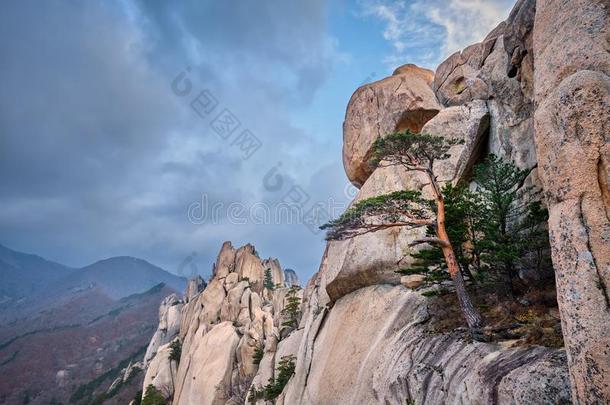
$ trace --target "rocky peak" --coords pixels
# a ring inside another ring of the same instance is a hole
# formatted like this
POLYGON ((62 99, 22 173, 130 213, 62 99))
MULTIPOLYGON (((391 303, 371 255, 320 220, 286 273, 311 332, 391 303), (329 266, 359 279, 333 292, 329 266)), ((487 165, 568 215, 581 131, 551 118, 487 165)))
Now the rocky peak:
POLYGON ((184 296, 184 301, 187 303, 202 291, 204 290, 207 284, 206 283, 201 276, 197 275, 188 281, 184 296))
MULTIPOLYGON (((174 404, 186 404, 201 403, 201 398, 210 399, 203 403, 243 403, 248 389, 261 367, 255 359, 255 352, 275 353, 279 342, 289 336, 299 322, 287 325, 288 315, 283 311, 292 289, 284 286, 284 273, 278 260, 272 258, 261 260, 252 244, 235 249, 230 242, 224 242, 214 265, 214 274, 208 285, 199 290, 203 285, 199 277, 190 281, 185 294, 185 302, 176 301, 176 297, 170 296, 161 304, 159 329, 153 338, 146 356, 147 368, 143 391, 151 384, 168 397, 172 395, 174 404), (170 360, 173 345, 181 345, 180 361, 170 360), (265 285, 265 272, 270 272, 274 287, 265 285), (174 325, 174 317, 169 308, 179 308, 179 314, 174 325)), ((295 273, 291 278, 294 283, 295 273)))
POLYGON ((298 276, 294 270, 288 268, 284 270, 284 273, 285 287, 298 286, 300 285, 298 276))

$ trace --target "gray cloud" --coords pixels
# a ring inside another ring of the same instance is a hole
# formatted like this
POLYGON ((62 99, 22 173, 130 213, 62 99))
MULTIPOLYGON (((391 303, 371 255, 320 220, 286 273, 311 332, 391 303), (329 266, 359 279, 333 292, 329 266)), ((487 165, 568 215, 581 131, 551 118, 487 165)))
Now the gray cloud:
POLYGON ((103 257, 126 254, 145 258, 173 270, 187 253, 198 252, 198 263, 203 269, 211 263, 223 240, 255 243, 262 254, 278 256, 283 263, 299 270, 304 279, 316 269, 323 245, 320 235, 314 235, 303 225, 264 226, 220 224, 194 225, 187 220, 187 207, 206 193, 212 202, 274 202, 282 195, 262 188, 262 176, 280 160, 287 180, 308 190, 312 200, 328 198, 334 192, 340 199, 344 180, 339 161, 339 151, 319 144, 308 130, 294 127, 289 117, 292 110, 308 103, 326 77, 337 56, 332 40, 326 36, 324 3, 319 1, 269 6, 257 3, 237 8, 222 2, 187 2, 179 3, 153 2, 129 3, 120 2, 86 3, 16 1, 3 3, 0 15, 0 76, 3 90, 0 107, 0 243, 78 266, 103 257), (187 100, 175 96, 170 89, 171 79, 189 65, 195 89, 208 88, 264 145, 249 161, 242 160, 239 152, 214 134, 209 125, 191 110, 187 100))

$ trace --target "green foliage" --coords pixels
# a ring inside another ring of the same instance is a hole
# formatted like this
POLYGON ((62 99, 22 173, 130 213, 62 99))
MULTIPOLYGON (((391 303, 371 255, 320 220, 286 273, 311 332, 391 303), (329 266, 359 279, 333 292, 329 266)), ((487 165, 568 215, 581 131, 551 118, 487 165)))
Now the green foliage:
POLYGON ((436 160, 449 158, 448 150, 455 145, 462 144, 464 140, 453 139, 427 134, 416 134, 408 130, 407 131, 390 134, 375 141, 373 145, 373 157, 370 162, 373 167, 382 166, 400 165, 412 170, 432 170, 432 163, 436 160))
POLYGON ((263 283, 264 287, 271 291, 273 291, 275 288, 273 281, 272 273, 270 268, 265 269, 264 277, 264 281, 263 283))
MULTIPOLYGON (((436 214, 434 205, 428 200, 423 199, 418 191, 410 190, 404 190, 363 200, 358 202, 337 219, 320 227, 327 230, 326 240, 339 240, 346 239, 366 233, 397 226, 416 227, 432 225, 436 214)), ((373 143, 373 157, 369 163, 375 167, 402 166, 408 171, 418 171, 426 173, 430 179, 434 179, 432 168, 435 160, 448 158, 449 149, 453 146, 464 142, 460 140, 426 134, 415 134, 407 130, 403 132, 394 133, 378 139, 373 143)))
POLYGON ((259 394, 256 388, 255 388, 253 384, 250 388, 248 395, 248 402, 251 404, 256 404, 256 403, 259 398, 259 394))
MULTIPOLYGON (((485 161, 474 167, 476 189, 472 192, 464 185, 453 186, 449 183, 443 187, 442 192, 445 203, 446 229, 453 246, 457 261, 463 274, 471 280, 475 280, 473 273, 480 279, 501 277, 512 291, 512 281, 517 275, 518 267, 527 267, 539 270, 550 265, 548 252, 549 246, 547 232, 544 225, 548 218, 548 213, 535 198, 536 194, 532 188, 523 187, 523 183, 529 172, 518 168, 510 162, 505 162, 491 154, 485 161)), ((424 273, 428 282, 436 282, 446 279, 446 266, 441 249, 434 246, 410 254, 415 261, 410 267, 397 271, 402 274, 424 273)), ((428 237, 434 235, 434 226, 428 226, 426 232, 428 237)))
POLYGON ((167 401, 162 394, 154 385, 150 384, 147 388, 141 402, 141 405, 167 405, 167 401))
POLYGON ((253 364, 258 365, 259 365, 264 355, 264 350, 262 346, 263 345, 260 345, 256 347, 253 354, 253 364))
POLYGON ((503 279, 512 293, 514 288, 513 281, 518 274, 518 269, 524 258, 530 257, 533 252, 539 259, 537 266, 542 267, 545 263, 543 252, 548 249, 549 244, 545 224, 548 218, 548 214, 538 202, 533 201, 536 192, 530 187, 524 187, 523 184, 529 172, 518 168, 510 162, 505 162, 491 154, 484 162, 476 166, 474 179, 477 184, 477 195, 484 209, 482 231, 484 236, 480 242, 482 259, 489 267, 493 273, 503 279))
POLYGON ((291 327, 295 327, 298 321, 300 311, 301 301, 297 294, 300 289, 298 286, 291 286, 286 296, 286 305, 282 310, 282 314, 287 316, 288 320, 284 321, 281 326, 291 327))
POLYGON ((402 226, 413 227, 422 226, 426 223, 432 223, 433 214, 430 201, 422 198, 420 191, 403 190, 358 201, 338 218, 323 225, 319 228, 327 231, 326 240, 339 240, 346 239, 366 233, 395 226, 402 226))
POLYGON ((180 363, 182 344, 179 339, 176 339, 171 342, 170 347, 171 350, 169 356, 169 360, 171 361, 175 361, 177 365, 178 364, 180 363))
POLYGON ((263 399, 267 401, 273 401, 281 394, 284 388, 294 373, 295 367, 295 362, 296 358, 291 355, 289 356, 283 356, 278 364, 278 367, 275 372, 276 378, 270 378, 267 385, 263 387, 259 390, 252 386, 249 392, 249 402, 254 403, 259 399, 263 399))

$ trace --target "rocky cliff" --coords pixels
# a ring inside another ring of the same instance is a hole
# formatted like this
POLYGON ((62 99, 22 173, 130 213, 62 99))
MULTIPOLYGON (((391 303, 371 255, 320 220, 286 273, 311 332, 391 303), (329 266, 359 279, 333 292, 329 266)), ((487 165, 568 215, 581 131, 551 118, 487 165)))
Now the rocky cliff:
POLYGON ((285 274, 277 259, 260 259, 254 247, 250 244, 237 249, 227 242, 221 248, 215 264, 212 278, 207 286, 200 278, 190 280, 184 300, 174 295, 167 297, 161 305, 159 312, 159 326, 148 347, 144 361, 146 372, 143 388, 144 393, 152 383, 165 397, 173 397, 174 404, 208 404, 243 403, 253 380, 265 383, 274 373, 273 361, 280 339, 285 338, 295 329, 298 312, 291 314, 283 310, 291 295, 300 302, 302 290, 292 285, 296 280, 294 271, 286 271, 292 286, 285 286, 285 274), (179 346, 181 354, 174 358, 171 353, 179 346))
MULTIPOLYGON (((473 342, 460 333, 436 333, 428 327, 435 317, 428 297, 402 285, 395 270, 410 264, 404 249, 420 232, 395 228, 358 236, 350 240, 329 242, 318 271, 297 296, 303 298, 297 318, 286 324, 287 288, 278 260, 261 260, 250 244, 236 250, 228 242, 221 248, 209 286, 190 289, 188 298, 174 305, 180 308, 179 333, 166 301, 162 307, 161 323, 144 361, 149 364, 143 389, 153 383, 177 404, 207 404, 263 402, 256 393, 281 379, 282 359, 293 360, 294 373, 273 397, 277 404, 443 404, 447 403, 488 404, 610 403, 610 235, 610 195, 608 183, 610 164, 610 88, 609 3, 603 0, 519 0, 505 22, 490 32, 484 40, 450 56, 433 72, 409 64, 396 69, 392 76, 358 88, 348 103, 344 127, 343 161, 348 178, 360 189, 355 201, 411 187, 427 193, 426 179, 392 166, 373 170, 368 164, 373 142, 384 134, 405 129, 461 139, 465 142, 452 148, 448 159, 436 162, 435 171, 442 182, 467 181, 474 165, 491 152, 530 172, 524 184, 541 188, 550 213, 549 228, 561 319, 566 350, 539 346, 473 342), (181 342, 182 353, 178 361, 169 360, 171 340, 181 342), (265 269, 270 270, 275 288, 265 283, 265 269)), ((524 279, 545 280, 554 273, 550 268, 546 274, 519 274, 524 279)))

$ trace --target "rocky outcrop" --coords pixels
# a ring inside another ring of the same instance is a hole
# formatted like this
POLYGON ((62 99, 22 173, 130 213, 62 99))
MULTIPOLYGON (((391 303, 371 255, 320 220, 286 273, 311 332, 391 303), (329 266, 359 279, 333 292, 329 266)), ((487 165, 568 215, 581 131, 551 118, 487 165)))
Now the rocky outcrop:
POLYGON ((170 343, 167 343, 158 348, 156 355, 150 360, 147 366, 142 388, 142 392, 146 394, 147 386, 152 385, 164 395, 169 396, 174 392, 177 372, 177 365, 175 361, 171 361, 170 358, 171 351, 170 343))
POLYGON ((538 0, 534 27, 535 99, 537 106, 535 114, 535 134, 539 170, 550 212, 549 227, 551 240, 553 264, 556 272, 558 299, 569 362, 575 404, 610 403, 610 299, 610 175, 610 47, 609 43, 610 9, 608 2, 591 0, 564 1, 538 0))
POLYGON ((184 304, 175 293, 164 299, 159 308, 159 325, 150 342, 147 348, 143 363, 144 367, 147 367, 150 361, 155 357, 161 346, 165 345, 172 341, 178 334, 180 330, 181 311, 184 304))
MULTIPOLYGON (((261 362, 260 366, 254 362, 255 353, 262 348, 268 353, 276 353, 280 339, 289 337, 294 328, 285 324, 289 317, 283 310, 288 300, 289 287, 284 287, 284 273, 277 259, 260 260, 254 246, 248 244, 236 250, 229 241, 222 246, 214 266, 214 273, 209 283, 203 290, 199 291, 204 284, 200 278, 193 279, 188 284, 184 304, 174 294, 164 300, 160 309, 160 325, 152 340, 146 355, 147 367, 143 390, 151 383, 167 397, 173 397, 173 404, 244 404, 248 388, 256 375, 265 375, 265 368, 273 373, 273 356, 261 362), (278 288, 270 289, 263 284, 266 271, 270 272, 273 283, 278 288), (170 359, 174 344, 182 349, 179 361, 170 359), (175 322, 173 307, 177 309, 178 316, 175 322)), ((303 296, 301 291, 295 297, 303 296)), ((295 274, 290 282, 295 281, 295 274)))
POLYGON ((240 338, 231 322, 226 321, 216 325, 197 339, 193 339, 186 354, 181 360, 181 366, 178 373, 174 403, 178 405, 183 404, 226 404, 231 396, 231 378, 234 366, 236 349, 239 343, 240 338))
MULTIPOLYGON (((394 228, 377 232, 373 234, 366 234, 342 241, 332 241, 328 244, 324 275, 327 283, 327 290, 330 297, 333 301, 350 292, 366 286, 382 283, 399 283, 399 276, 395 271, 409 264, 411 259, 403 249, 410 241, 420 234, 421 230, 413 230, 394 228)), ((410 177, 403 169, 396 167, 389 167, 376 170, 363 185, 354 201, 358 201, 379 195, 410 188, 421 188, 424 183, 420 178, 410 177)))
POLYGON ((139 362, 129 362, 128 366, 121 370, 119 374, 112 383, 107 390, 106 393, 110 396, 121 388, 122 385, 126 384, 139 373, 140 373, 143 368, 143 364, 139 362))
POLYGON ((202 291, 206 288, 206 283, 201 276, 197 275, 188 281, 184 296, 184 302, 187 303, 202 291))
POLYGON ((359 188, 373 172, 368 163, 372 152, 371 148, 375 140, 390 133, 401 130, 409 129, 415 132, 419 132, 425 123, 437 114, 441 107, 438 103, 430 85, 434 77, 433 72, 413 65, 405 65, 395 70, 392 76, 373 83, 362 86, 353 94, 349 102, 343 127, 344 138, 343 151, 343 161, 346 173, 350 181, 359 188))

